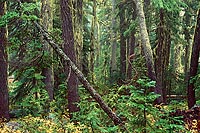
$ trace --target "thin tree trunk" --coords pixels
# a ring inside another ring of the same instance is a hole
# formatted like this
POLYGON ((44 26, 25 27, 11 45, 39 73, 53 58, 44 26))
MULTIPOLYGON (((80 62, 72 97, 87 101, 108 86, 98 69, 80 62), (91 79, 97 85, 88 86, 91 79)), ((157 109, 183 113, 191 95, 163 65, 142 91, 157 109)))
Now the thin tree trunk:
MULTIPOLYGON (((7 28, 5 27, 1 27, 0 30, 0 124, 3 121, 8 121, 10 119, 9 114, 9 103, 8 88, 8 84, 7 80, 8 74, 7 75, 8 63, 8 59, 6 47, 7 47, 7 28)), ((6 8, 6 2, 0 2, 0 16, 1 18, 4 14, 5 16, 6 8)))
MULTIPOLYGON (((128 57, 127 61, 128 59, 128 64, 127 77, 129 80, 132 79, 132 72, 133 66, 132 65, 134 57, 135 43, 136 42, 135 39, 135 31, 133 31, 132 30, 131 35, 129 39, 129 53, 128 57)), ((135 12, 136 8, 135 4, 132 6, 134 6, 133 11, 134 9, 132 16, 132 18, 134 22, 136 18, 136 10, 135 12)))
POLYGON ((184 69, 185 75, 184 82, 186 85, 187 88, 189 76, 190 67, 191 55, 192 48, 191 41, 190 29, 189 29, 191 22, 191 16, 189 15, 190 11, 188 10, 186 10, 184 21, 186 26, 185 25, 184 32, 185 38, 187 45, 186 43, 185 50, 185 62, 184 69))
POLYGON ((95 43, 96 45, 95 31, 96 25, 95 27, 96 21, 96 5, 97 7, 96 2, 96 0, 93 0, 93 16, 91 26, 91 38, 90 53, 90 73, 89 71, 90 75, 90 78, 91 82, 94 82, 94 66, 95 52, 95 43))
MULTIPOLYGON (((42 1, 41 14, 41 22, 45 29, 50 30, 52 30, 53 26, 53 19, 52 8, 53 10, 52 6, 53 2, 52 0, 42 0, 41 3, 42 1)), ((53 73, 53 66, 52 63, 50 67, 43 68, 42 72, 42 76, 43 74, 45 78, 43 82, 44 82, 45 86, 46 91, 47 90, 49 97, 50 101, 54 100, 53 99, 53 94, 54 96, 53 89, 54 82, 53 73)), ((49 46, 47 42, 43 39, 42 40, 44 45, 43 50, 48 53, 48 54, 50 58, 51 61, 53 58, 53 54, 52 50, 49 46)))
POLYGON ((110 65, 111 63, 110 70, 110 74, 111 78, 110 76, 111 80, 110 79, 111 83, 114 83, 115 75, 117 71, 117 62, 116 58, 117 54, 116 56, 117 52, 116 54, 117 50, 117 45, 116 30, 115 31, 116 24, 116 20, 115 16, 116 8, 116 1, 114 0, 112 0, 112 37, 111 35, 112 40, 111 55, 111 61, 110 65))
MULTIPOLYGON (((156 76, 154 68, 153 56, 151 47, 148 34, 145 21, 145 17, 143 9, 143 5, 142 0, 135 0, 136 7, 138 14, 140 30, 142 42, 142 46, 146 61, 147 68, 148 72, 148 76, 151 80, 159 82, 156 80, 156 76)), ((154 91, 156 94, 160 94, 161 95, 160 97, 156 99, 155 103, 159 103, 163 102, 162 91, 162 89, 158 87, 156 83, 156 87, 154 87, 154 91)))
POLYGON ((75 48, 77 59, 76 57, 77 63, 77 65, 81 71, 82 69, 82 62, 83 64, 82 58, 83 42, 83 0, 73 0, 73 4, 74 8, 73 17, 74 19, 73 20, 74 38, 76 38, 74 42, 75 46, 75 48))
POLYGON ((122 122, 118 116, 113 112, 103 100, 101 97, 96 91, 90 84, 87 80, 83 74, 76 66, 72 61, 62 50, 63 49, 60 49, 58 45, 54 42, 52 40, 49 36, 47 32, 43 30, 41 26, 37 23, 35 23, 38 28, 44 37, 53 48, 58 54, 61 57, 67 62, 69 66, 71 66, 72 71, 75 73, 79 80, 83 85, 84 87, 90 94, 95 100, 95 101, 99 103, 100 106, 110 118, 111 118, 115 125, 123 124, 122 123, 122 122))
POLYGON ((125 27, 125 9, 124 11, 122 3, 119 7, 120 11, 119 15, 120 19, 120 74, 121 80, 125 80, 126 76, 126 60, 127 62, 126 57, 126 38, 124 37, 125 27))
MULTIPOLYGON (((74 38, 73 31, 71 14, 70 7, 72 6, 70 0, 61 0, 60 2, 61 10, 62 28, 62 35, 64 42, 64 51, 67 56, 74 62, 76 62, 75 48, 74 45, 74 38)), ((78 85, 78 80, 75 73, 72 71, 71 70, 71 65, 67 64, 67 62, 65 62, 64 68, 67 80, 67 87, 68 93, 67 97, 68 101, 68 108, 70 113, 70 117, 72 118, 72 114, 71 113, 79 111, 80 109, 77 105, 78 101, 79 103, 78 85)))
POLYGON ((198 15, 197 20, 195 32, 193 45, 192 49, 191 62, 190 67, 190 71, 188 85, 188 108, 191 108, 196 104, 195 93, 194 81, 191 81, 193 77, 194 78, 197 74, 198 66, 199 55, 200 49, 200 8, 198 11, 198 15))

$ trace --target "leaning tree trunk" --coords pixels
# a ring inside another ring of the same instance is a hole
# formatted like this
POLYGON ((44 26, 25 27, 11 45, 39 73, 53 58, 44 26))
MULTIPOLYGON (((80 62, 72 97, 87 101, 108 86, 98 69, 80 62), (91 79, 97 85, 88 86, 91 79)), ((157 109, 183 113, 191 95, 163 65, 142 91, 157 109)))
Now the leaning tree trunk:
MULTIPOLYGON (((75 48, 74 43, 74 37, 72 24, 72 20, 70 7, 72 6, 70 0, 61 0, 60 4, 61 8, 62 29, 62 35, 64 42, 64 51, 67 56, 74 62, 76 62, 75 48)), ((72 117, 72 113, 75 112, 79 111, 80 109, 77 104, 79 102, 78 85, 78 80, 74 71, 71 71, 71 65, 65 63, 64 68, 67 80, 67 87, 68 93, 67 97, 68 101, 68 107, 70 114, 71 119, 72 117)))
POLYGON ((83 85, 84 87, 90 94, 95 100, 95 101, 99 103, 100 106, 110 118, 111 118, 115 125, 118 125, 123 124, 119 117, 113 112, 103 100, 99 94, 96 91, 90 84, 87 80, 83 74, 72 61, 63 51, 64 50, 60 49, 58 45, 50 38, 48 34, 39 24, 35 22, 36 25, 44 37, 53 48, 58 54, 61 57, 67 62, 69 66, 71 66, 72 71, 75 73, 79 80, 83 85))
MULTIPOLYGON (((0 27, 0 124, 2 121, 9 120, 9 103, 8 90, 7 75, 8 77, 7 71, 8 65, 6 45, 7 47, 7 28, 5 27, 0 27)), ((5 16, 6 6, 6 2, 0 2, 0 16, 1 18, 4 14, 5 16)))
MULTIPOLYGON (((41 22, 45 29, 50 30, 52 30, 53 26, 53 19, 52 8, 53 10, 52 6, 53 2, 52 0, 42 0, 41 3, 42 1, 41 14, 41 22)), ((53 99, 53 84, 54 80, 53 75, 53 68, 52 61, 49 63, 51 63, 49 67, 43 68, 42 73, 42 74, 45 78, 43 82, 44 82, 45 86, 46 91, 47 90, 49 97, 50 101, 54 100, 53 99)), ((43 50, 48 53, 48 54, 51 61, 53 57, 52 58, 53 53, 51 48, 49 46, 47 42, 42 38, 43 46, 43 50)))
MULTIPOLYGON (((148 71, 148 76, 151 80, 159 82, 156 80, 156 76, 154 68, 153 56, 151 47, 148 34, 145 21, 145 17, 143 9, 143 5, 142 0, 135 0, 136 7, 138 14, 139 23, 141 36, 142 42, 142 46, 145 57, 147 67, 148 71)), ((162 89, 157 86, 157 83, 155 88, 154 86, 154 91, 156 94, 160 94, 161 95, 160 97, 156 99, 155 103, 159 103, 163 102, 162 91, 162 89)))
POLYGON ((195 32, 193 45, 192 50, 191 60, 190 69, 188 84, 188 108, 192 108, 195 104, 196 103, 195 96, 195 92, 194 81, 191 80, 197 75, 198 65, 199 56, 200 48, 200 10, 199 8, 198 13, 197 22, 195 32))

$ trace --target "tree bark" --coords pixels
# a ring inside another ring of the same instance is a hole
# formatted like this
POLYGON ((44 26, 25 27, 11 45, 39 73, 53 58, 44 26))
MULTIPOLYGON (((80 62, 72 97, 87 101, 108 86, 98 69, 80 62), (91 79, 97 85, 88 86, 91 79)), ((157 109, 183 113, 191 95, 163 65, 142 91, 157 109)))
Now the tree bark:
POLYGON ((89 77, 92 83, 94 83, 94 67, 95 51, 95 43, 96 45, 95 31, 96 25, 95 27, 97 19, 96 12, 96 7, 97 5, 96 0, 93 0, 93 16, 91 26, 91 37, 90 35, 91 39, 90 52, 90 64, 89 62, 90 66, 90 70, 89 73, 90 77, 89 77))
MULTIPOLYGON (((129 53, 127 61, 128 59, 128 68, 127 73, 127 77, 130 81, 132 78, 132 72, 133 68, 132 65, 134 57, 135 43, 136 43, 135 39, 136 41, 135 34, 135 28, 131 33, 130 37, 129 38, 129 53)), ((133 11, 132 18, 134 22, 136 19, 137 14, 136 13, 136 6, 137 5, 133 4, 133 11)))
MULTIPOLYGON (((60 1, 61 11, 62 31, 62 35, 64 42, 64 51, 67 56, 74 62, 76 63, 76 59, 74 41, 74 37, 72 24, 72 20, 70 7, 72 7, 71 2, 70 0, 62 0, 60 1)), ((64 68, 66 76, 67 82, 67 87, 68 93, 67 97, 68 101, 68 107, 71 119, 72 117, 72 113, 75 112, 79 111, 80 109, 77 105, 78 101, 79 103, 78 85, 78 80, 74 71, 71 71, 71 65, 67 64, 67 62, 65 62, 64 68)))
POLYGON ((191 14, 190 7, 188 10, 187 8, 185 14, 184 18, 184 22, 185 26, 184 30, 184 34, 186 42, 187 43, 185 47, 185 55, 184 62, 185 60, 184 69, 185 74, 184 81, 186 87, 186 89, 188 85, 189 73, 190 69, 191 53, 192 49, 191 40, 192 39, 191 36, 190 32, 191 28, 189 28, 191 24, 191 17, 193 17, 189 14, 191 14))
POLYGON ((40 31, 47 41, 53 48, 58 54, 61 57, 67 62, 69 66, 71 66, 72 71, 75 73, 81 83, 82 83, 84 87, 90 94, 95 100, 97 102, 98 102, 100 106, 110 118, 111 118, 115 125, 119 125, 123 123, 122 122, 118 116, 113 112, 103 100, 101 97, 96 91, 90 84, 84 76, 83 74, 76 66, 68 56, 64 53, 62 49, 60 49, 58 45, 54 42, 52 40, 49 36, 47 32, 43 30, 41 26, 37 23, 35 22, 36 25, 40 31))
MULTIPOLYGON (((52 6, 53 2, 52 0, 42 0, 41 3, 42 1, 41 14, 41 22, 45 29, 50 30, 52 30, 53 26, 53 19, 52 8, 53 10, 52 6)), ((50 101, 54 100, 53 99, 54 94, 53 89, 54 82, 53 73, 53 65, 51 64, 50 67, 43 68, 42 73, 42 74, 45 78, 44 81, 43 81, 45 85, 45 89, 47 90, 49 97, 50 101)), ((51 48, 49 46, 47 42, 43 39, 42 38, 43 45, 43 47, 44 45, 43 50, 48 53, 49 56, 50 54, 51 63, 52 61, 53 57, 51 56, 53 56, 53 52, 51 48)))
MULTIPOLYGON (((148 77, 152 80, 158 82, 156 78, 156 76, 154 68, 153 56, 151 47, 148 34, 146 26, 145 17, 143 9, 143 4, 141 0, 135 0, 136 7, 138 14, 140 30, 142 42, 142 46, 145 57, 148 73, 148 77)), ((155 88, 154 86, 154 91, 156 94, 160 94, 161 95, 160 97, 156 99, 155 103, 159 103, 163 102, 162 91, 162 89, 157 86, 157 83, 155 88)))
POLYGON ((121 80, 125 80, 126 78, 126 60, 127 62, 126 55, 126 38, 124 37, 125 27, 125 11, 123 5, 124 4, 120 4, 119 6, 120 12, 119 11, 120 23, 120 74, 121 80))
POLYGON ((158 42, 157 44, 156 51, 155 64, 156 78, 160 80, 157 80, 157 85, 161 90, 162 88, 163 96, 163 102, 166 103, 166 94, 167 86, 166 88, 167 80, 167 75, 166 75, 169 63, 170 45, 169 37, 169 33, 166 26, 165 21, 165 17, 164 9, 160 9, 159 13, 160 15, 160 22, 157 29, 157 38, 158 42))
POLYGON ((83 42, 83 0, 73 0, 73 8, 74 6, 73 15, 74 20, 73 18, 74 39, 75 38, 76 38, 74 42, 76 54, 77 65, 80 70, 82 70, 83 59, 82 58, 83 42))
POLYGON ((200 10, 199 8, 198 13, 196 27, 194 37, 192 51, 191 59, 190 70, 189 78, 188 83, 188 93, 187 91, 188 99, 188 107, 189 109, 193 107, 196 103, 195 94, 195 90, 194 81, 190 81, 197 75, 198 65, 199 56, 200 48, 200 10))
POLYGON ((114 82, 117 70, 117 62, 116 58, 117 54, 116 56, 117 48, 117 43, 116 32, 115 28, 116 24, 115 11, 116 13, 116 1, 114 0, 112 0, 112 37, 111 35, 112 40, 111 55, 110 71, 110 80, 112 85, 114 82))
MULTIPOLYGON (((8 87, 8 83, 7 79, 8 75, 7 73, 8 65, 8 59, 6 47, 7 47, 7 28, 5 27, 0 27, 0 122, 4 121, 8 121, 10 119, 9 114, 9 104, 8 87)), ((0 16, 1 18, 4 14, 5 16, 6 8, 6 2, 0 2, 0 16)))

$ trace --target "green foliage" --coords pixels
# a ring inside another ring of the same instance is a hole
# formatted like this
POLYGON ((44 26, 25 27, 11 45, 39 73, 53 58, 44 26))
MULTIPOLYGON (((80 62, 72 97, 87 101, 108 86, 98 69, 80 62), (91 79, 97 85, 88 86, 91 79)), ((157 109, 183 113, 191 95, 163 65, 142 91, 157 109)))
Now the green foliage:
POLYGON ((168 11, 177 11, 184 7, 188 7, 187 6, 183 1, 177 0, 153 0, 152 3, 155 7, 155 8, 164 9, 168 11))
MULTIPOLYGON (((163 106, 154 106, 153 101, 160 96, 153 93, 154 92, 149 92, 147 88, 155 86, 155 82, 147 79, 140 79, 136 82, 139 83, 137 87, 130 85, 124 85, 118 88, 110 88, 109 91, 104 92, 103 98, 109 105, 120 117, 124 122, 126 127, 129 132, 159 132, 180 132, 185 131, 181 118, 171 117, 169 116, 169 112, 172 111, 172 107, 168 109, 163 106)), ((112 126, 112 122, 109 120, 107 115, 100 109, 98 104, 87 94, 83 88, 80 88, 81 101, 79 104, 81 111, 73 115, 75 115, 74 119, 81 122, 82 124, 87 125, 91 127, 93 132, 102 132, 100 133, 109 132, 122 132, 119 126, 112 126)))
POLYGON ((133 21, 129 26, 127 30, 124 32, 124 36, 126 37, 130 36, 133 31, 135 32, 136 31, 137 23, 136 21, 133 21))
POLYGON ((0 27, 2 27, 6 26, 9 22, 13 20, 14 18, 19 17, 19 13, 14 11, 10 12, 9 12, 4 15, 0 18, 0 27))
POLYGON ((88 127, 85 125, 78 123, 76 123, 70 122, 69 118, 65 115, 60 116, 56 116, 49 118, 34 117, 30 115, 27 116, 22 118, 21 118, 12 122, 9 123, 11 123, 10 126, 5 124, 0 127, 0 131, 3 133, 21 133, 25 132, 38 133, 63 133, 67 132, 72 133, 90 133, 92 132, 90 127, 88 127), (13 129, 14 127, 15 129, 15 130, 13 129))

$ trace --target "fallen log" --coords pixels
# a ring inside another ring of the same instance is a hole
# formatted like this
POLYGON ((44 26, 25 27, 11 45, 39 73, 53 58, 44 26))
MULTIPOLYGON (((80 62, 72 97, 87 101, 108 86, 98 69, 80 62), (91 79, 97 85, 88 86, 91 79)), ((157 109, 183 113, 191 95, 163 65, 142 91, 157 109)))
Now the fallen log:
POLYGON ((87 80, 83 74, 71 60, 63 51, 52 39, 48 33, 41 25, 36 22, 34 22, 34 23, 43 36, 44 37, 44 41, 45 39, 57 53, 57 54, 65 60, 69 66, 71 66, 72 71, 75 73, 79 80, 83 85, 84 87, 90 94, 100 106, 109 117, 111 118, 115 125, 123 125, 122 121, 121 120, 111 109, 103 100, 99 94, 96 91, 90 84, 87 80))

